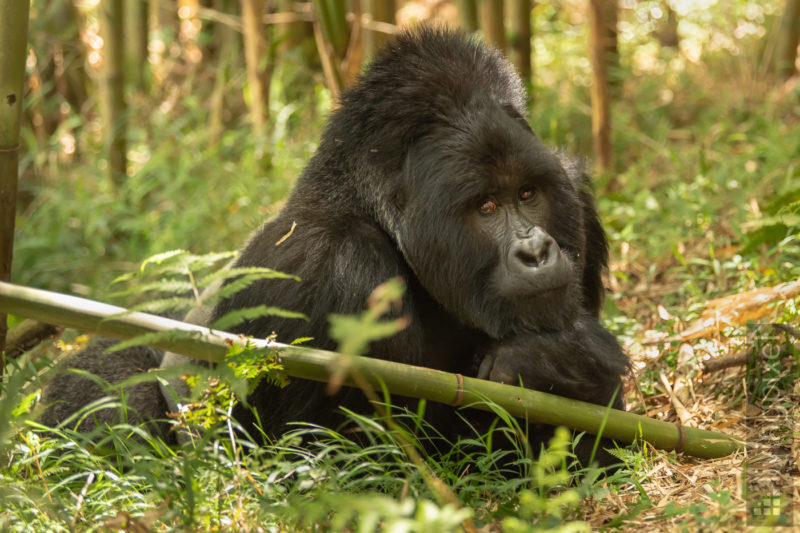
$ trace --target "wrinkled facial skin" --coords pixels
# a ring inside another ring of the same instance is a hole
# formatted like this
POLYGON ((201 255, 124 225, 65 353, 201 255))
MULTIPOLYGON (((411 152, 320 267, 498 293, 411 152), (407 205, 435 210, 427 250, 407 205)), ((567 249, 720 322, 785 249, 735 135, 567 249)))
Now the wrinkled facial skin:
POLYGON ((405 170, 405 196, 408 200, 404 208, 403 233, 398 240, 408 262, 424 287, 440 304, 466 324, 484 331, 491 337, 500 339, 523 330, 548 331, 564 329, 573 321, 581 305, 580 273, 583 267, 584 236, 582 210, 575 184, 561 165, 560 160, 537 139, 525 122, 488 103, 453 128, 439 130, 430 138, 422 140, 410 153, 405 170))
MULTIPOLYGON (((576 282, 574 263, 548 232, 550 203, 547 191, 538 189, 533 185, 525 184, 515 190, 507 190, 488 196, 481 204, 474 222, 488 239, 494 242, 499 256, 491 277, 490 288, 516 308, 521 315, 536 314, 537 318, 532 325, 535 329, 546 329, 550 326, 559 329, 559 316, 551 325, 545 318, 550 315, 552 306, 560 305, 569 289, 576 282), (539 307, 543 312, 539 317, 539 307)), ((568 314, 574 311, 573 301, 568 314)))

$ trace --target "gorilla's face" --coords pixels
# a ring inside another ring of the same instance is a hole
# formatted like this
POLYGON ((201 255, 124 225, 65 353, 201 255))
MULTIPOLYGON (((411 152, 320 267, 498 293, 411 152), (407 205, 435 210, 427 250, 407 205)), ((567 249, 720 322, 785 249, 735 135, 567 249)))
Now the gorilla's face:
POLYGON ((457 122, 436 130, 434 135, 420 141, 410 152, 404 173, 405 199, 399 241, 408 262, 424 287, 439 303, 465 323, 499 339, 521 329, 540 331, 564 329, 573 320, 580 306, 580 281, 585 243, 582 210, 575 184, 554 154, 541 143, 522 119, 490 103, 482 109, 479 105, 457 122))

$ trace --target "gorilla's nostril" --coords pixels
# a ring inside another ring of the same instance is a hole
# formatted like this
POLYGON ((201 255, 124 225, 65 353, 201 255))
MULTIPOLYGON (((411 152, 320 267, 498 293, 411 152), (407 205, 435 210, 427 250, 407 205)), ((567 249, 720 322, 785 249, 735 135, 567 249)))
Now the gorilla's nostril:
POLYGON ((547 236, 535 235, 521 241, 514 253, 514 257, 524 266, 530 268, 535 268, 547 265, 553 257, 552 251, 554 250, 552 239, 547 236))
POLYGON ((516 252, 516 257, 524 266, 532 268, 538 267, 540 262, 536 255, 529 250, 521 249, 516 252))

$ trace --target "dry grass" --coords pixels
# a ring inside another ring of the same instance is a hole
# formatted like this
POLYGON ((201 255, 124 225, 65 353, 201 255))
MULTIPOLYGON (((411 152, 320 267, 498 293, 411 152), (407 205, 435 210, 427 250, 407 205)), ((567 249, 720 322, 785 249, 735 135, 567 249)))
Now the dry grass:
MULTIPOLYGON (((644 332, 626 347, 636 369, 628 384, 631 390, 641 389, 643 381, 653 386, 655 393, 639 395, 627 409, 660 419, 727 433, 744 439, 747 445, 744 453, 716 460, 703 460, 676 453, 649 449, 645 453, 649 460, 633 468, 635 482, 609 487, 608 498, 586 502, 584 519, 595 527, 618 525, 626 530, 669 531, 735 531, 754 526, 784 525, 792 529, 800 528, 800 413, 796 407, 800 401, 800 381, 796 380, 798 366, 791 349, 776 350, 775 343, 760 345, 755 337, 782 335, 779 339, 799 342, 790 334, 769 327, 741 337, 726 337, 718 333, 710 338, 695 339, 679 346, 642 344, 653 332, 644 332), (750 354, 750 369, 739 356, 739 365, 709 371, 706 365, 710 361, 743 353, 750 354), (768 374, 769 383, 757 388, 754 381, 768 374), (665 360, 671 351, 678 363, 668 364, 665 360), (753 397, 756 387, 760 397, 753 397)), ((644 299, 640 293, 635 293, 636 302, 627 303, 642 313, 642 307, 656 308, 660 288, 654 287, 644 299)), ((763 322, 776 318, 774 310, 763 322)))

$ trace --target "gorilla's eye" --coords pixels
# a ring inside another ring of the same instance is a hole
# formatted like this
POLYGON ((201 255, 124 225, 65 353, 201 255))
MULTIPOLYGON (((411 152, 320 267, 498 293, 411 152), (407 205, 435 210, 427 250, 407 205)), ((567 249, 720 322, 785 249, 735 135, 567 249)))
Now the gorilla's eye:
POLYGON ((519 196, 520 200, 525 201, 533 199, 536 193, 535 189, 531 187, 523 187, 519 192, 519 196))
POLYGON ((482 214, 486 215, 494 213, 498 207, 496 203, 490 199, 486 199, 479 205, 479 210, 482 214))

